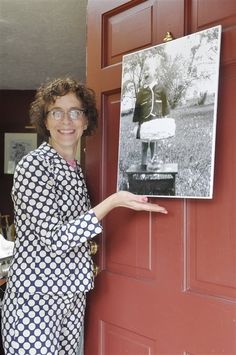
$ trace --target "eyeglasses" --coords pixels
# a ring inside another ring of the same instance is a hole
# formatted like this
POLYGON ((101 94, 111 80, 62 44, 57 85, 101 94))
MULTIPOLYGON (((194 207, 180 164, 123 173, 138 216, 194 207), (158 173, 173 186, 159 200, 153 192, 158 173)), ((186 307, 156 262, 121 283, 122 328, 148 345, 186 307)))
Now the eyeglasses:
MULTIPOLYGON (((60 109, 52 109, 45 114, 48 115, 54 119, 58 121, 63 119, 65 116, 66 112, 60 109)), ((85 112, 85 110, 75 108, 77 109, 71 109, 68 111, 67 112, 68 117, 73 121, 78 120, 85 112)))

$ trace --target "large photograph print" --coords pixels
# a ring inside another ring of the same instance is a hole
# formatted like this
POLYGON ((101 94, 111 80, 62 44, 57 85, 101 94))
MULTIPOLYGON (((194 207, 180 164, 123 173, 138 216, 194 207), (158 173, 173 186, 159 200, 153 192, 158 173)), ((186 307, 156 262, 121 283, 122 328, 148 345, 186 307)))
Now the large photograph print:
POLYGON ((184 198, 204 198, 208 199, 213 197, 213 189, 217 104, 220 53, 221 31, 221 25, 133 53, 124 56, 122 64, 122 83, 119 148, 117 190, 126 190, 138 194, 144 194, 150 196, 184 198))

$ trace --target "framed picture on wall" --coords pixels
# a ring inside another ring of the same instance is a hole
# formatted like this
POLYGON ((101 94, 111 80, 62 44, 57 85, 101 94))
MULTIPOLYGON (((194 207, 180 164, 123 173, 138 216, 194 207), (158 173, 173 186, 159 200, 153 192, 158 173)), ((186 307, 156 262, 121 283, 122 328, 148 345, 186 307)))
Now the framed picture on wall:
POLYGON ((221 33, 221 26, 216 26, 181 38, 125 55, 122 64, 122 81, 119 148, 117 183, 117 190, 127 190, 134 193, 152 196, 176 198, 212 198, 213 192, 215 145, 220 55, 221 33))
POLYGON ((7 174, 13 174, 16 166, 18 162, 22 159, 22 157, 37 147, 37 134, 35 133, 5 133, 4 140, 4 173, 7 174))

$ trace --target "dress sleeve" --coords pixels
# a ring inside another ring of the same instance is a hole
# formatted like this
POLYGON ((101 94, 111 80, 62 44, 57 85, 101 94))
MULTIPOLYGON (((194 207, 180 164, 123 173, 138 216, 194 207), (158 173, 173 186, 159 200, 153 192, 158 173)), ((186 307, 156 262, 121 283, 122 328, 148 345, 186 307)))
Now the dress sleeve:
POLYGON ((45 166, 45 162, 38 162, 34 160, 34 165, 31 155, 18 165, 15 171, 12 192, 12 197, 14 205, 15 215, 15 223, 17 238, 28 239, 32 241, 36 240, 43 248, 58 254, 63 254, 81 244, 89 240, 102 232, 102 228, 93 210, 84 211, 76 218, 70 219, 64 222, 61 213, 61 208, 58 202, 57 188, 49 167, 45 166))

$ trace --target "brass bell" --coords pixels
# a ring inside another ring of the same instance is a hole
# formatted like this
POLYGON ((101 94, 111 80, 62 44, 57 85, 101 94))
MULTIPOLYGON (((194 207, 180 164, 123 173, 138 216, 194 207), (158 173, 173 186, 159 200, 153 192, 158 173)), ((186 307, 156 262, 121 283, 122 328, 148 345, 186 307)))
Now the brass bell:
POLYGON ((95 255, 98 251, 98 244, 94 241, 90 241, 90 249, 91 255, 95 255))

